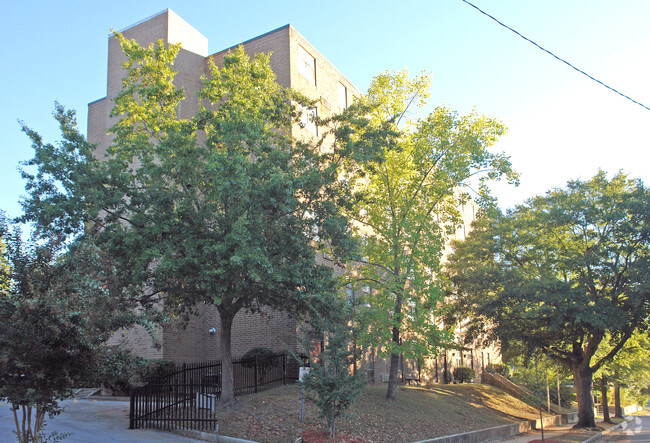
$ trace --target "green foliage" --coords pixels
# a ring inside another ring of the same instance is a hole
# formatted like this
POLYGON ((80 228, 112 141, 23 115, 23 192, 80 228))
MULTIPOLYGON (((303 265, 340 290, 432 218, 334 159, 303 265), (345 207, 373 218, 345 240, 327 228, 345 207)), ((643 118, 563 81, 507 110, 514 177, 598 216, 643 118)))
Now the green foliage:
POLYGON ((253 360, 256 358, 266 358, 275 356, 275 352, 271 349, 267 347, 253 347, 243 355, 241 359, 244 360, 253 360))
POLYGON ((141 312, 157 312, 162 305, 168 315, 183 317, 200 302, 216 306, 221 320, 221 349, 224 365, 222 403, 233 402, 230 330, 235 315, 243 309, 255 313, 264 305, 300 316, 307 312, 327 311, 321 296, 335 290, 331 269, 314 263, 317 249, 343 260, 355 250, 347 220, 339 211, 350 189, 341 172, 343 166, 353 169, 376 151, 374 143, 358 144, 360 132, 370 140, 373 130, 362 117, 362 107, 350 106, 353 117, 320 121, 325 138, 330 132, 337 142, 321 148, 322 140, 295 141, 290 137, 299 120, 301 105, 312 105, 305 97, 277 85, 266 54, 249 57, 241 46, 225 56, 223 68, 210 64, 200 96, 201 109, 191 118, 178 118, 177 111, 186 95, 174 86, 173 61, 179 49, 178 45, 163 46, 161 41, 146 48, 115 33, 126 55, 125 76, 112 113, 116 125, 110 130, 115 136, 105 159, 94 159, 92 148, 77 129, 73 113, 57 106, 55 115, 61 126, 63 141, 57 146, 43 143, 37 132, 23 128, 32 141, 36 156, 26 166, 38 169, 36 174, 25 173, 29 195, 24 203, 26 221, 38 223, 44 230, 72 234, 87 232, 110 257, 115 268, 116 289, 141 312))
POLYGON ((476 374, 473 369, 466 367, 460 366, 453 369, 453 376, 454 380, 460 383, 467 383, 471 382, 476 378, 476 374))
POLYGON ((570 369, 574 376, 580 412, 579 426, 593 426, 591 387, 593 373, 616 355, 636 330, 647 331, 650 308, 650 194, 641 181, 630 179, 621 172, 610 179, 601 171, 588 181, 570 181, 565 189, 555 189, 532 199, 503 215, 478 221, 465 242, 457 242, 448 267, 456 289, 456 313, 464 318, 471 313, 470 338, 484 334, 503 343, 506 348, 519 346, 527 352, 537 349, 570 369), (591 361, 609 333, 611 346, 608 352, 591 361))
POLYGON ((20 442, 41 441, 45 415, 53 416, 60 412, 58 401, 70 395, 73 387, 83 386, 93 380, 99 365, 98 356, 100 347, 112 330, 125 325, 131 318, 119 316, 119 306, 106 289, 112 278, 96 249, 80 239, 66 247, 58 236, 43 242, 22 242, 20 230, 10 232, 4 223, 0 228, 0 236, 7 246, 5 260, 10 266, 10 286, 0 294, 0 355, 0 398, 6 398, 11 405, 17 425, 16 431, 20 442))
POLYGON ((311 343, 310 339, 315 334, 324 335, 326 339, 325 349, 317 356, 311 356, 309 360, 310 371, 302 380, 308 396, 320 409, 320 417, 325 419, 331 438, 335 438, 337 419, 346 413, 366 384, 367 380, 364 371, 353 372, 353 367, 359 358, 359 350, 354 344, 349 323, 352 319, 352 310, 339 301, 332 301, 338 306, 338 313, 326 319, 320 318, 314 318, 310 320, 311 331, 303 337, 303 346, 309 350, 311 343))
POLYGON ((144 385, 149 380, 162 376, 176 368, 176 363, 170 360, 158 359, 146 359, 132 354, 127 350, 123 348, 114 346, 106 346, 101 348, 98 359, 100 363, 99 368, 94 380, 94 385, 100 385, 113 391, 114 395, 123 394, 128 394, 130 388, 144 385))
POLYGON ((22 123, 22 130, 30 138, 35 154, 34 158, 22 163, 21 176, 27 181, 26 188, 28 195, 21 203, 24 213, 19 222, 31 223, 37 235, 43 238, 55 236, 62 238, 81 235, 86 229, 91 227, 99 213, 100 201, 109 198, 119 198, 119 194, 111 194, 115 187, 110 184, 98 159, 93 156, 94 148, 78 130, 75 112, 55 103, 54 117, 59 124, 61 139, 58 144, 45 143, 38 133, 22 123))
POLYGON ((241 357, 243 367, 251 368, 257 366, 259 371, 263 373, 267 370, 275 366, 276 362, 273 358, 276 354, 273 350, 267 347, 253 347, 241 357))
MULTIPOLYGON (((0 237, 0 293, 2 297, 9 294, 12 286, 11 275, 12 270, 11 265, 7 256, 7 247, 2 237, 0 237)), ((0 225, 4 224, 4 214, 0 211, 0 225)))
POLYGON ((413 108, 425 104, 428 96, 429 80, 425 75, 410 80, 405 71, 395 74, 386 73, 375 77, 366 96, 361 100, 370 108, 370 125, 386 125, 390 130, 380 142, 382 155, 362 166, 350 176, 356 191, 356 199, 346 214, 357 223, 364 261, 349 277, 356 290, 366 287, 370 290, 359 296, 360 323, 365 334, 360 340, 376 347, 382 354, 391 354, 391 379, 386 397, 394 399, 398 357, 402 353, 406 359, 433 356, 441 344, 449 341, 449 335, 440 329, 431 316, 439 316, 443 298, 442 260, 446 239, 462 222, 460 206, 471 199, 468 189, 474 185, 481 193, 480 202, 489 201, 486 182, 504 177, 513 182, 518 181, 508 159, 502 154, 493 154, 488 149, 506 130, 497 120, 473 114, 462 117, 448 108, 438 107, 424 119, 408 120, 413 108))
MULTIPOLYGON (((599 374, 605 374, 609 381, 622 388, 623 406, 634 403, 645 404, 649 396, 644 391, 650 384, 650 364, 647 357, 650 353, 650 338, 645 331, 637 331, 625 344, 623 348, 614 356, 612 360, 605 363, 599 370, 599 374)), ((609 353, 616 342, 611 337, 607 337, 604 343, 597 352, 596 357, 600 357, 609 353)))
POLYGON ((576 401, 576 395, 571 382, 562 371, 558 371, 556 367, 552 365, 534 364, 516 366, 511 377, 512 382, 525 387, 534 393, 535 396, 534 403, 537 407, 540 403, 546 404, 546 378, 547 372, 549 379, 549 391, 552 404, 557 404, 557 379, 560 378, 560 389, 561 405, 565 407, 569 407, 576 401))

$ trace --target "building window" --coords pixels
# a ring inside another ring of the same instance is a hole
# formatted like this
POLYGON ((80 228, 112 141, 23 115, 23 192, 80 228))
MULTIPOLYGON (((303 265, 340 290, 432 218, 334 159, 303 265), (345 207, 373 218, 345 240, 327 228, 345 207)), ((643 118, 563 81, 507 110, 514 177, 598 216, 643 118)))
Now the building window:
POLYGON ((301 126, 313 135, 317 137, 317 128, 315 120, 317 116, 317 111, 315 107, 308 108, 303 106, 301 116, 301 126))
POLYGON ((316 63, 315 58, 310 55, 305 49, 300 46, 298 47, 299 53, 299 71, 302 76, 312 84, 316 86, 316 63))
POLYGON ((348 302, 353 302, 354 300, 354 291, 352 285, 353 284, 348 283, 346 286, 346 297, 348 302))
POLYGON ((339 106, 342 110, 346 109, 348 105, 347 102, 347 89, 342 83, 338 83, 338 98, 339 106))

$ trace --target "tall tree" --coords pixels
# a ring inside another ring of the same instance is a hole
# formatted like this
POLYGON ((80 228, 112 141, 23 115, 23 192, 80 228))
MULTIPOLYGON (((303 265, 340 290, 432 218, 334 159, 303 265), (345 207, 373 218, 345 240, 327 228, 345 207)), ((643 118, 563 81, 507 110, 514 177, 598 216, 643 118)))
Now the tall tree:
MULTIPOLYGON (((344 182, 339 180, 339 167, 359 160, 361 151, 350 152, 357 123, 338 121, 334 130, 337 143, 330 149, 319 149, 318 144, 293 140, 290 133, 299 120, 300 104, 311 104, 303 97, 278 85, 269 64, 269 55, 259 54, 250 59, 241 47, 226 55, 221 70, 211 63, 200 96, 202 107, 192 119, 177 119, 177 110, 185 94, 174 86, 173 61, 180 46, 157 43, 145 48, 116 34, 127 57, 122 91, 117 95, 112 113, 117 122, 112 129, 114 139, 101 163, 87 156, 88 146, 69 121, 63 134, 71 149, 62 153, 42 143, 37 134, 28 130, 37 153, 31 164, 38 167, 39 173, 28 178, 32 193, 25 203, 29 219, 62 220, 61 225, 86 229, 113 258, 123 289, 144 308, 162 308, 174 314, 185 314, 201 303, 216 306, 221 323, 220 342, 223 365, 221 405, 234 402, 231 342, 231 328, 235 315, 242 310, 257 311, 264 305, 296 314, 327 314, 326 295, 335 291, 332 269, 315 264, 316 248, 341 256, 352 248, 346 220, 338 212, 337 202, 344 182), (57 187, 50 184, 67 178, 57 165, 79 172, 76 182, 57 187), (67 212, 57 212, 56 201, 66 202, 67 212)), ((56 116, 66 117, 62 110, 56 116)))
POLYGON ((457 291, 456 310, 462 314, 472 313, 472 331, 475 335, 480 332, 486 333, 506 346, 519 340, 531 348, 536 348, 571 370, 577 397, 579 413, 578 427, 594 427, 592 387, 593 374, 619 352, 635 331, 647 329, 650 310, 650 194, 641 181, 631 179, 621 172, 609 180, 604 171, 600 171, 589 181, 570 181, 565 189, 554 189, 492 219, 482 219, 464 242, 457 242, 448 268, 457 291), (611 349, 599 358, 593 359, 608 333, 611 338, 611 349))
POLYGON ((431 318, 442 299, 441 265, 447 234, 455 229, 461 221, 460 205, 472 199, 470 186, 477 186, 480 201, 489 201, 487 182, 504 177, 513 182, 518 179, 505 155, 491 153, 488 148, 505 132, 504 126, 494 119, 476 115, 461 116, 446 108, 439 107, 424 118, 416 120, 411 116, 416 107, 425 105, 430 81, 425 75, 410 80, 405 70, 395 74, 381 74, 374 79, 363 101, 372 107, 371 124, 388 124, 393 132, 383 140, 381 161, 369 162, 354 175, 358 198, 348 214, 357 224, 365 260, 350 277, 359 284, 370 288, 360 305, 367 342, 390 355, 390 370, 386 399, 395 400, 400 354, 410 359, 434 355, 445 335, 431 318))

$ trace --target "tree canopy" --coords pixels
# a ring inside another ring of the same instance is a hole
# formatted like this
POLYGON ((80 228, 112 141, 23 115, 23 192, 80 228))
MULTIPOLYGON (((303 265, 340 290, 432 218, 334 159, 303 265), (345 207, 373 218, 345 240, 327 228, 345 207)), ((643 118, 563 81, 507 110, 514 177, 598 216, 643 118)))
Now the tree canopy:
MULTIPOLYGON (((215 306, 219 312, 223 378, 222 405, 234 401, 230 330, 235 315, 242 310, 256 311, 265 305, 297 315, 325 313, 330 305, 326 301, 336 290, 331 268, 315 264, 317 250, 343 257, 354 250, 347 221, 338 211, 346 186, 340 178, 341 165, 353 166, 363 155, 361 150, 350 150, 363 119, 340 120, 331 128, 337 144, 319 150, 322 140, 298 141, 291 136, 298 126, 301 106, 312 104, 305 97, 277 85, 266 54, 258 54, 250 59, 241 46, 225 56, 221 69, 210 62, 199 96, 201 107, 191 119, 178 118, 177 109, 186 94, 174 86, 173 61, 180 47, 159 42, 144 48, 115 32, 127 57, 122 90, 115 99, 113 137, 105 158, 95 160, 92 148, 76 128, 73 114, 58 107, 55 115, 61 124, 64 139, 59 147, 43 144, 37 133, 25 127, 37 155, 28 165, 38 168, 36 175, 25 173, 31 193, 24 203, 27 221, 36 220, 61 232, 86 231, 113 260, 121 290, 142 308, 163 308, 172 315, 184 315, 201 303, 215 306)), ((373 144, 365 144, 367 155, 372 156, 373 144)))
POLYGON ((517 342, 531 349, 537 349, 569 368, 573 373, 579 408, 579 426, 594 427, 592 388, 592 374, 618 352, 635 331, 647 329, 650 310, 649 272, 650 268, 650 195, 641 181, 631 179, 621 172, 610 179, 600 170, 592 179, 570 181, 564 189, 554 189, 502 215, 478 220, 466 241, 456 243, 448 268, 456 289, 456 313, 464 316, 471 312, 470 337, 482 334, 499 341, 506 347, 517 342), (612 343, 610 351, 593 362, 592 359, 608 334, 612 343))
POLYGON ((136 321, 133 313, 124 314, 120 309, 119 301, 111 297, 107 288, 112 283, 112 274, 96 248, 80 239, 72 245, 64 245, 58 236, 46 241, 22 240, 20 231, 10 231, 2 220, 0 228, 0 242, 7 243, 0 260, 4 263, 0 296, 0 398, 7 398, 15 417, 17 435, 20 442, 41 441, 45 415, 54 415, 60 412, 58 401, 71 395, 72 389, 94 381, 101 359, 100 347, 114 330, 136 321))
POLYGON ((387 125, 391 130, 383 140, 381 161, 365 163, 354 177, 356 200, 347 215, 357 223, 364 259, 351 276, 357 287, 366 287, 368 291, 360 291, 360 316, 366 342, 391 355, 391 362, 387 398, 395 399, 399 354, 411 358, 431 356, 446 337, 431 316, 438 314, 437 306, 442 300, 441 262, 447 237, 462 221, 460 205, 474 198, 482 202, 490 201, 486 182, 504 177, 514 183, 518 179, 506 156, 490 152, 489 148, 505 131, 504 126, 494 119, 474 114, 462 116, 447 108, 439 107, 424 118, 414 120, 411 115, 417 107, 425 104, 428 96, 429 80, 425 75, 411 79, 404 71, 393 74, 386 73, 375 77, 366 96, 362 100, 371 107, 370 123, 387 125), (478 193, 470 193, 473 185, 478 193))

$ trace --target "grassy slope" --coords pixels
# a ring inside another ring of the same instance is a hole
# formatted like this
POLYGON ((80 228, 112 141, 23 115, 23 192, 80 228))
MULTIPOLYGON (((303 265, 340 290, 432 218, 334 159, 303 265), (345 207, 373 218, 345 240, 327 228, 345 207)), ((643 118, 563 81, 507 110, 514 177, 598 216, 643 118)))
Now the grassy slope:
MULTIPOLYGON (((351 410, 351 417, 342 419, 337 427, 341 433, 360 438, 364 441, 381 442, 406 442, 486 428, 539 417, 539 412, 528 405, 491 386, 472 384, 438 386, 427 388, 404 386, 399 389, 397 399, 394 403, 387 403, 384 399, 386 385, 368 386, 351 410)), ((300 389, 296 386, 287 386, 270 390, 263 393, 240 398, 240 403, 230 411, 219 412, 220 434, 265 442, 292 442, 306 429, 320 428, 323 422, 318 417, 318 409, 306 400, 305 405, 305 421, 299 422, 300 404, 300 389)))

